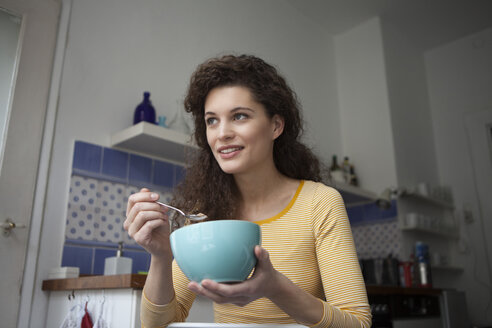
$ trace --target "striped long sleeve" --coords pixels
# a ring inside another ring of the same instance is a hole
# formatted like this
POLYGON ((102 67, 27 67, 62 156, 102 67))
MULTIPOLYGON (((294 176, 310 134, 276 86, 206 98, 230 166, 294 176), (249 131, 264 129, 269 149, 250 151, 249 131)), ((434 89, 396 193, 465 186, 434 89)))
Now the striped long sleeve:
MULTIPOLYGON (((263 247, 268 250, 273 267, 282 273, 303 290, 320 299, 323 304, 324 312, 322 320, 312 327, 371 327, 371 316, 364 283, 356 253, 350 227, 343 200, 337 191, 320 183, 309 181, 301 181, 295 196, 284 210, 272 218, 255 222, 261 226, 263 247)), ((243 307, 227 304, 214 304, 214 312, 215 322, 220 323, 290 324, 297 323, 267 298, 261 298, 243 307)), ((188 281, 177 265, 173 263, 173 274, 176 296, 172 303, 164 306, 159 320, 144 326, 148 328, 153 326, 160 327, 174 321, 184 321, 195 296, 187 287, 188 281)), ((143 323, 151 315, 156 318, 155 310, 160 308, 151 304, 144 296, 141 315, 143 323), (146 312, 151 308, 154 312, 146 312)))

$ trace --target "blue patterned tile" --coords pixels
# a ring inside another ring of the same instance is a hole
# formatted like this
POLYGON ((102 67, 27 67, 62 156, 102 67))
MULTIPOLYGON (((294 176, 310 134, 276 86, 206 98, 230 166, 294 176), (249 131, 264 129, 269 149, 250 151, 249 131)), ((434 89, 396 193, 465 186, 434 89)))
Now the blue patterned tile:
POLYGON ((92 274, 93 255, 94 251, 93 248, 82 247, 70 246, 64 246, 62 258, 62 266, 66 266, 79 267, 80 271, 80 274, 92 274))
POLYGON ((397 203, 396 199, 395 199, 391 201, 391 206, 390 208, 386 210, 382 209, 381 212, 381 218, 384 219, 396 218, 398 214, 397 207, 397 203))
POLYGON ((117 244, 108 242, 102 242, 93 240, 89 240, 71 239, 67 238, 66 240, 65 238, 65 245, 75 246, 90 247, 117 247, 117 244))
POLYGON ((346 192, 342 190, 336 190, 339 192, 342 197, 345 204, 353 203, 357 203, 366 201, 366 198, 355 194, 346 192))
POLYGON ((114 177, 122 179, 127 179, 128 169, 128 162, 129 154, 118 150, 108 148, 104 148, 103 155, 102 173, 111 177, 114 177))
POLYGON ((154 171, 153 184, 158 186, 162 186, 170 188, 174 186, 174 165, 170 163, 154 160, 154 171))
POLYGON ((351 225, 356 225, 362 223, 364 220, 364 210, 363 205, 359 206, 347 207, 347 212, 351 225))
POLYGON ((151 159, 146 157, 130 154, 130 163, 129 178, 130 182, 151 183, 151 179, 152 161, 151 159))
POLYGON ((80 141, 76 141, 74 148, 73 162, 72 167, 76 169, 87 171, 95 173, 100 173, 101 167, 102 147, 84 142, 80 141))
POLYGON ((123 256, 132 258, 132 273, 136 274, 139 271, 147 271, 149 270, 150 260, 150 254, 143 252, 127 251, 123 251, 123 256))
POLYGON ((381 220, 381 211, 379 207, 375 204, 366 204, 368 205, 364 205, 364 220, 368 222, 371 221, 377 221, 381 220))

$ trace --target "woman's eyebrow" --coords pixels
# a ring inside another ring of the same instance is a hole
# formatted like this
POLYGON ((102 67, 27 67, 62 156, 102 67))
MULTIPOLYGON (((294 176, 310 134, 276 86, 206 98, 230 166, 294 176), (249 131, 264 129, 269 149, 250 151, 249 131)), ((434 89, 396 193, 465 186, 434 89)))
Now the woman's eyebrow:
MULTIPOLYGON (((238 106, 230 110, 230 112, 234 113, 235 112, 243 110, 252 111, 250 112, 255 112, 255 110, 251 108, 247 107, 238 106)), ((215 112, 211 111, 208 111, 204 114, 205 116, 210 115, 216 115, 215 112)))
POLYGON ((253 109, 248 107, 244 107, 238 106, 240 107, 236 107, 231 110, 231 112, 237 112, 235 111, 245 110, 253 112, 256 110, 253 109))

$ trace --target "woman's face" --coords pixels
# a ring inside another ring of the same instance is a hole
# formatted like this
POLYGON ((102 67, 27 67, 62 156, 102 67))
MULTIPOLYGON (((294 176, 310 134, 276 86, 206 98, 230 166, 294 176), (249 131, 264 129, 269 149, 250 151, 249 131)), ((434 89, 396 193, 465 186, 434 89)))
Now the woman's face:
POLYGON ((271 118, 267 116, 265 107, 254 100, 248 88, 239 86, 226 86, 212 89, 205 100, 205 118, 207 141, 215 158, 223 171, 229 174, 241 174, 260 170, 273 165, 273 148, 274 140, 283 132, 284 121, 278 116, 271 118))

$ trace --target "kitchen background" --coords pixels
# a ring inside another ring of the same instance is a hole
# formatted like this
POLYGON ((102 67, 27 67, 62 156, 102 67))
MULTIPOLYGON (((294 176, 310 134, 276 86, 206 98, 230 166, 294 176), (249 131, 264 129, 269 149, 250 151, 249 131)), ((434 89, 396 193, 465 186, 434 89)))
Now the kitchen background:
MULTIPOLYGON (((172 197, 173 188, 182 180, 185 170, 184 166, 81 141, 75 141, 65 232, 65 238, 61 266, 79 267, 81 275, 104 273, 105 259, 114 255, 119 242, 123 242, 125 257, 132 258, 132 273, 147 272, 150 262, 150 256, 123 230, 123 222, 125 218, 128 196, 136 192, 142 187, 146 187, 160 194, 160 200, 168 204, 172 197)), ((348 213, 352 226, 359 258, 363 259, 376 258, 384 258, 391 254, 396 257, 400 254, 401 243, 397 220, 397 204, 394 200, 390 209, 381 209, 374 203, 362 204, 349 207, 348 213)))
MULTIPOLYGON (((103 161, 95 172, 78 166, 77 151, 92 146, 111 155, 110 136, 131 125, 134 107, 141 101, 142 91, 149 90, 158 115, 172 117, 181 104, 190 75, 198 63, 209 57, 230 52, 256 54, 275 64, 291 83, 304 107, 304 118, 307 124, 305 139, 327 164, 333 154, 348 155, 355 165, 362 188, 379 193, 387 187, 413 186, 421 182, 452 187, 461 229, 461 246, 455 252, 456 260, 465 270, 457 272, 442 272, 435 277, 436 287, 453 287, 467 292, 468 309, 472 322, 482 325, 490 324, 491 280, 485 253, 492 254, 490 242, 483 238, 481 219, 489 232, 492 226, 491 218, 481 215, 463 120, 468 115, 491 109, 492 43, 492 24, 479 26, 467 34, 433 44, 414 22, 415 31, 405 29, 401 16, 373 15, 362 20, 352 19, 334 29, 318 17, 326 7, 311 11, 306 9, 303 1, 289 0, 252 1, 226 0, 193 1, 189 0, 142 1, 120 0, 68 0, 63 2, 70 10, 65 48, 63 52, 58 105, 43 218, 32 218, 43 224, 35 272, 26 272, 25 280, 33 279, 38 287, 50 270, 70 258, 67 252, 91 248, 91 273, 99 272, 98 262, 117 239, 126 238, 121 230, 121 209, 129 192, 147 183, 158 188, 165 198, 181 176, 181 164, 117 152, 117 158, 126 157, 128 167, 150 164, 152 175, 133 179, 130 168, 123 177, 105 170, 103 161), (119 188, 126 194, 103 216, 104 202, 115 201, 119 188), (464 207, 476 218, 466 225, 461 215, 464 207), (85 210, 78 203, 84 195, 83 190, 96 196, 87 198, 85 210), (87 217, 82 225, 93 223, 91 228, 80 227, 79 215, 87 217), (89 198, 100 205, 90 208, 89 198), (164 165, 170 170, 155 170, 164 165), (167 177, 156 178, 160 171, 167 177)), ((46 312, 47 294, 35 287, 30 317, 42 322, 46 312)), ((386 232, 397 229, 387 215, 388 222, 369 222, 361 236, 354 230, 356 241, 371 244, 375 241, 367 237, 367 231, 375 232, 384 224, 386 232)), ((313 0, 312 9, 323 5, 313 0)), ((400 241, 395 241, 394 248, 401 247, 400 241)), ((142 252, 136 247, 134 253, 142 252)))

